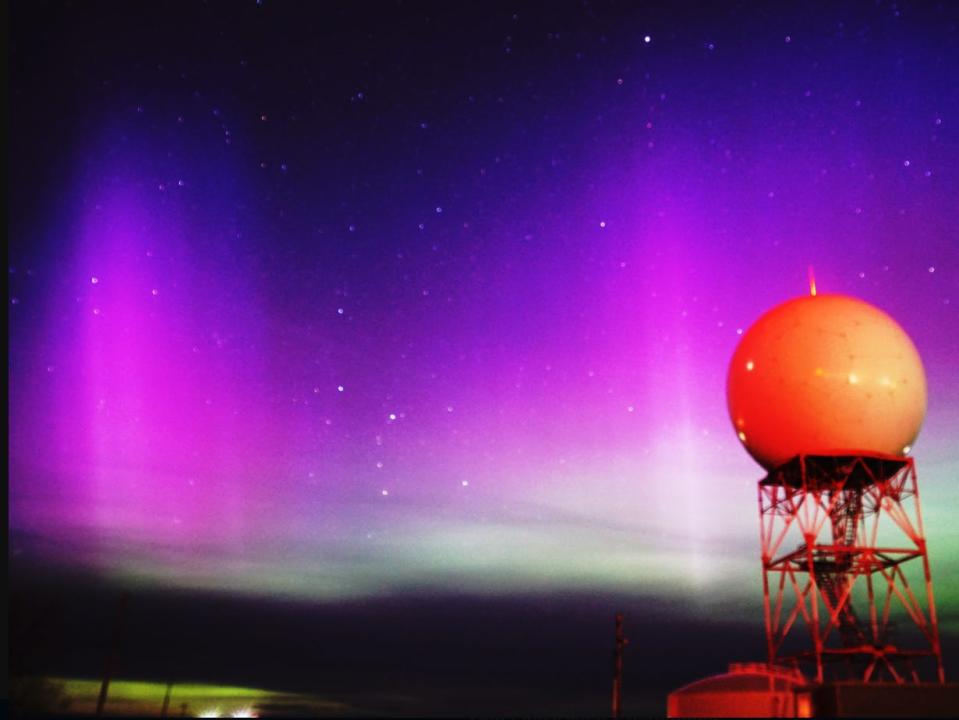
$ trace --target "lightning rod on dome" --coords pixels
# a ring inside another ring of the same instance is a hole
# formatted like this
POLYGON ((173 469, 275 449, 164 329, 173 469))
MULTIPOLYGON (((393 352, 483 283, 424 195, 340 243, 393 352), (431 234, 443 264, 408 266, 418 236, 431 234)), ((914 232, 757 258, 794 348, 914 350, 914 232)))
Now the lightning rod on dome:
POLYGON ((816 296, 817 292, 814 271, 813 266, 809 264, 808 269, 808 277, 810 293, 811 296, 816 296))

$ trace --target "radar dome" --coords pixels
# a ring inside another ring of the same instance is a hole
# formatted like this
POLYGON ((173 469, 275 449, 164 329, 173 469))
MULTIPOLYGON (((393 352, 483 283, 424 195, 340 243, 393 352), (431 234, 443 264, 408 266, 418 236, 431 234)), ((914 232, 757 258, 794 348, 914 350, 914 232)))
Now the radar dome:
POLYGON ((918 352, 907 334, 888 314, 861 300, 835 293, 794 298, 766 312, 745 332, 733 356, 727 378, 727 406, 738 437, 752 458, 769 470, 800 454, 837 454, 876 453, 902 456, 908 454, 922 424, 927 404, 926 378, 918 352))

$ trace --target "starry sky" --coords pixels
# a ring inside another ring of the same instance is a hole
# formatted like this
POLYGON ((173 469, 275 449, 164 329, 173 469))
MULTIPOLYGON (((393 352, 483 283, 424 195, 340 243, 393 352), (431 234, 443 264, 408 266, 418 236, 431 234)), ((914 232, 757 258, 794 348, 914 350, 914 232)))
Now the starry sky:
MULTIPOLYGON (((756 482, 765 472, 741 449, 725 409, 726 368, 741 333, 772 305, 807 292, 807 268, 814 266, 819 291, 856 295, 895 316, 921 352, 929 382, 929 414, 914 449, 943 633, 959 636, 959 531, 951 521, 959 500, 959 90, 959 7, 952 3, 303 3, 251 2, 18 2, 11 11, 9 94, 9 482, 11 558, 22 572, 83 579, 153 597, 172 592, 231 598, 255 615, 257 603, 346 608, 409 598, 465 597, 505 609, 517 597, 583 597, 606 633, 616 601, 674 615, 678 628, 733 621, 762 628, 756 482)), ((609 689, 600 684, 596 712, 604 710, 609 689)))

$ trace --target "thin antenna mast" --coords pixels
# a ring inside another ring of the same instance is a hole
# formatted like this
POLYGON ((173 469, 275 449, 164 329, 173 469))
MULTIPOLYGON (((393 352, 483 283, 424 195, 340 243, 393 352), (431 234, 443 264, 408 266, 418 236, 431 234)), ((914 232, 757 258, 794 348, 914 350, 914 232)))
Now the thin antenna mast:
POLYGON ((123 620, 128 600, 128 593, 122 592, 118 606, 110 648, 96 708, 96 717, 102 717, 112 675, 114 669, 120 644, 123 625, 123 620))
POLYGON ((614 662, 614 673, 612 693, 612 718, 620 718, 621 704, 622 674, 623 670, 623 651, 628 642, 623 633, 623 613, 616 613, 615 618, 615 639, 614 662))
POLYGON ((173 681, 172 679, 168 681, 166 689, 165 694, 162 705, 161 714, 161 718, 166 718, 168 715, 169 704, 171 697, 173 685, 173 681))

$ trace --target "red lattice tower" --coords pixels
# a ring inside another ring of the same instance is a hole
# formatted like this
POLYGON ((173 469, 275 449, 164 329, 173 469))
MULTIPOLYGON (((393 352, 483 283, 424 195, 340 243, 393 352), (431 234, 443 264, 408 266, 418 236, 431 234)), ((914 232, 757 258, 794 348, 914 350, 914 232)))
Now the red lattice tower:
POLYGON ((878 454, 853 455, 800 455, 773 469, 758 485, 765 614, 769 664, 790 665, 806 671, 820 683, 826 680, 909 683, 933 680, 945 682, 930 569, 922 523, 917 477, 912 458, 878 454))

